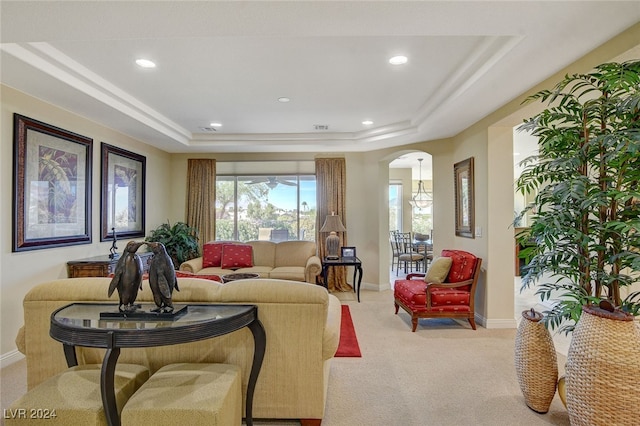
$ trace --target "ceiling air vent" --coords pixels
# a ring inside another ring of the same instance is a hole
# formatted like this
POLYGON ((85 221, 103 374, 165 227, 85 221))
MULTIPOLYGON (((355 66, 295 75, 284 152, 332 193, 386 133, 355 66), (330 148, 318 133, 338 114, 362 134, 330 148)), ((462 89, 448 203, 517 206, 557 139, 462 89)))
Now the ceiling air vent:
POLYGON ((199 127, 200 129, 201 130, 205 132, 216 132, 217 130, 216 128, 212 127, 199 127))
POLYGON ((329 129, 329 125, 327 124, 317 124, 313 126, 316 131, 324 131, 329 129))

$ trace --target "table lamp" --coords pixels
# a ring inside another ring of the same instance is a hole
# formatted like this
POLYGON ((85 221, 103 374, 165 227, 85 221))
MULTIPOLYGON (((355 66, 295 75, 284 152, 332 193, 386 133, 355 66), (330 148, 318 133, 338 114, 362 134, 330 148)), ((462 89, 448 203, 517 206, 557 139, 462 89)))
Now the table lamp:
POLYGON ((345 232, 346 230, 339 217, 333 211, 331 215, 326 216, 325 221, 320 231, 321 232, 330 232, 329 236, 326 239, 326 259, 339 259, 340 240, 336 232, 345 232))

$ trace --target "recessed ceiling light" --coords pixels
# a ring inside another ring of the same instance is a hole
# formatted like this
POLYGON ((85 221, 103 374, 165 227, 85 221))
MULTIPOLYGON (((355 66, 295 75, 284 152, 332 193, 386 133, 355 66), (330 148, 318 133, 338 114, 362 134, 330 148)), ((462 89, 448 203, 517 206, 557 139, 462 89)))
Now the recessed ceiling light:
POLYGON ((369 125, 373 124, 373 121, 369 120, 366 120, 361 123, 364 125, 369 125))
POLYGON ((285 103, 290 102, 290 98, 286 97, 282 97, 278 98, 278 101, 282 103, 285 103))
POLYGON ((221 127, 222 125, 221 123, 217 122, 211 122, 210 125, 212 127, 221 127))
POLYGON ((137 65, 143 68, 154 68, 157 66, 156 65, 153 61, 146 59, 137 59, 136 62, 137 65))
POLYGON ((407 63, 408 59, 406 56, 398 55, 400 56, 395 56, 389 59, 389 63, 393 64, 394 65, 399 65, 407 63))

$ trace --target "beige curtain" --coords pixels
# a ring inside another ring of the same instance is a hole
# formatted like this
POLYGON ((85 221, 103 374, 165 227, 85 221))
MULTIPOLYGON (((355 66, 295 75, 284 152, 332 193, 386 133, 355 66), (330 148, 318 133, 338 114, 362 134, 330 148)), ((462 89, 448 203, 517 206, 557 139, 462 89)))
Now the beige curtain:
POLYGON ((199 243, 201 249, 205 242, 215 240, 215 220, 216 178, 216 160, 212 159, 188 159, 187 182, 187 192, 186 223, 190 226, 196 228, 199 232, 199 243))
MULTIPOLYGON (((317 199, 316 238, 319 254, 322 258, 326 255, 325 242, 327 235, 326 233, 318 233, 324 223, 325 218, 333 212, 338 215, 348 231, 348 226, 346 214, 345 194, 346 190, 346 166, 344 158, 320 158, 315 160, 315 164, 317 191, 317 199)), ((328 278, 328 289, 331 291, 351 291, 352 287, 347 283, 346 274, 346 267, 334 267, 329 269, 328 278)), ((340 240, 340 245, 343 246, 347 245, 347 232, 338 233, 340 240)))

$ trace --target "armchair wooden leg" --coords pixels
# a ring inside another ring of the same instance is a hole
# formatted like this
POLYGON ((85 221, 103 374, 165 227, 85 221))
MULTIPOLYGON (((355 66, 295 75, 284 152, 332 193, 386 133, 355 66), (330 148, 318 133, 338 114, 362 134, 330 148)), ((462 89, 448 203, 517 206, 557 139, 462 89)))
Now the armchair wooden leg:
POLYGON ((472 317, 470 318, 468 318, 468 320, 473 330, 477 330, 476 329, 475 319, 472 317))
POLYGON ((396 303, 394 303, 395 309, 395 313, 397 316, 399 309, 399 305, 396 303))
POLYGON ((418 317, 412 317, 412 332, 415 332, 417 328, 418 322, 418 317))

